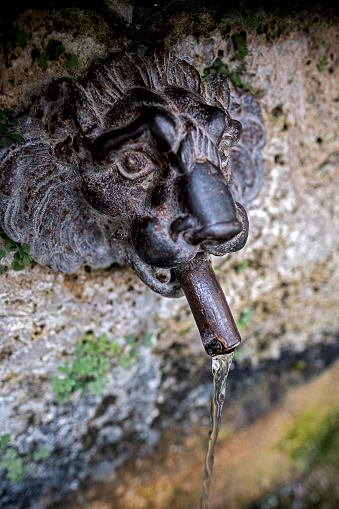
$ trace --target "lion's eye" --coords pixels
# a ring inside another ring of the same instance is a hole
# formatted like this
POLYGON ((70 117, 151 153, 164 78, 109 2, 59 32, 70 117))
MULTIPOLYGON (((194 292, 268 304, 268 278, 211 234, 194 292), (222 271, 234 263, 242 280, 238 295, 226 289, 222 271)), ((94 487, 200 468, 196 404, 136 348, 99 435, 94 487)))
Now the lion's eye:
POLYGON ((141 152, 132 152, 125 155, 124 165, 129 172, 133 172, 133 173, 142 171, 148 168, 148 166, 153 163, 152 162, 150 158, 145 154, 141 152))
POLYGON ((155 171, 157 169, 157 165, 150 155, 140 150, 136 150, 132 151, 124 152, 120 161, 119 167, 120 173, 124 176, 129 179, 135 179, 144 177, 155 171))

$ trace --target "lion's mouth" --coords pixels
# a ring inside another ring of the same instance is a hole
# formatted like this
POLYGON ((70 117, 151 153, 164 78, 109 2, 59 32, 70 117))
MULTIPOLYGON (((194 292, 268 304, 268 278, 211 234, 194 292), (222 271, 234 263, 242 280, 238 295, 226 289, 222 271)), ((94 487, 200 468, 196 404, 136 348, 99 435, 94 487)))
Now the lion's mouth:
POLYGON ((186 241, 184 231, 177 231, 178 236, 175 240, 169 235, 165 236, 160 234, 164 231, 151 220, 146 220, 136 231, 132 229, 125 241, 128 253, 126 260, 143 282, 154 291, 164 296, 171 297, 180 297, 185 294, 198 327, 205 350, 210 356, 228 352, 238 345, 241 339, 225 297, 210 262, 210 255, 223 255, 241 249, 247 240, 248 230, 248 221, 246 212, 241 205, 236 204, 237 218, 230 224, 213 224, 213 235, 210 240, 207 230, 203 232, 203 242, 199 243, 199 231, 191 230, 197 243, 186 241))
POLYGON ((248 218, 245 210, 240 204, 236 203, 237 218, 230 223, 212 224, 213 233, 209 239, 208 226, 203 233, 199 230, 193 229, 188 232, 178 230, 175 239, 170 235, 163 235, 164 228, 160 228, 151 220, 145 220, 143 224, 138 223, 137 228, 129 233, 125 230, 126 235, 125 240, 128 254, 126 261, 134 270, 140 279, 154 291, 168 297, 178 297, 184 294, 176 274, 181 268, 194 261, 201 254, 220 256, 242 249, 246 242, 248 234, 248 218), (197 242, 201 234, 204 241, 200 243, 197 242))

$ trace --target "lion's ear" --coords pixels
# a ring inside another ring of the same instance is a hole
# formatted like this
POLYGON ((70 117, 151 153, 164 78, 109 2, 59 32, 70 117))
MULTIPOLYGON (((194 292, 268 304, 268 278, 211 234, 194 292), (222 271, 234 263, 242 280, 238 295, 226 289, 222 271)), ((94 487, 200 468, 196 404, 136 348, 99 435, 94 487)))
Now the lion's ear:
POLYGON ((205 85, 212 105, 220 108, 220 107, 227 111, 229 107, 230 101, 230 95, 229 78, 225 74, 219 73, 215 73, 213 74, 209 74, 204 80, 205 85))

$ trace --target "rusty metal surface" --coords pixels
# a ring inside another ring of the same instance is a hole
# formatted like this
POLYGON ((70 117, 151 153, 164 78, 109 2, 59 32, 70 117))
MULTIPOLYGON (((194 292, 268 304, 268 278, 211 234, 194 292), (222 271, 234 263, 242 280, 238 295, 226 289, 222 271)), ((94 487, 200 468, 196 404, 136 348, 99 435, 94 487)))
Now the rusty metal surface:
POLYGON ((225 297, 220 285, 209 260, 206 254, 199 252, 193 260, 174 269, 176 275, 184 291, 199 330, 200 334, 206 353, 210 355, 216 355, 230 351, 240 344, 241 338, 225 297))
POLYGON ((179 59, 164 46, 134 53, 119 53, 97 69, 82 83, 67 79, 58 80, 49 86, 45 95, 35 100, 29 110, 20 117, 20 130, 27 142, 0 151, 0 224, 11 239, 30 244, 32 257, 41 264, 72 274, 84 263, 94 268, 109 266, 114 261, 130 265, 148 286, 162 295, 173 297, 183 295, 177 270, 171 270, 193 261, 198 253, 221 255, 241 249, 247 241, 248 221, 245 208, 256 195, 262 183, 263 167, 260 150, 264 142, 264 132, 258 104, 251 94, 235 88, 225 75, 213 74, 203 81, 194 67, 179 59))

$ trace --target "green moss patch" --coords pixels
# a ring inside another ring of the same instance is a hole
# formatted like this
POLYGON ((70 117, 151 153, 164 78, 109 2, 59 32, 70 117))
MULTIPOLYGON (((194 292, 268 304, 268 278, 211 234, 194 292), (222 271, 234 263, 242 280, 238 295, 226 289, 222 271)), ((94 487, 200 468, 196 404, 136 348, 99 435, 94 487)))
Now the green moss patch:
POLYGON ((302 415, 298 421, 291 427, 286 436, 282 441, 279 446, 282 450, 287 452, 293 462, 304 469, 309 470, 324 464, 338 471, 339 471, 339 411, 332 412, 324 416, 319 416, 313 411, 308 411, 302 415))

